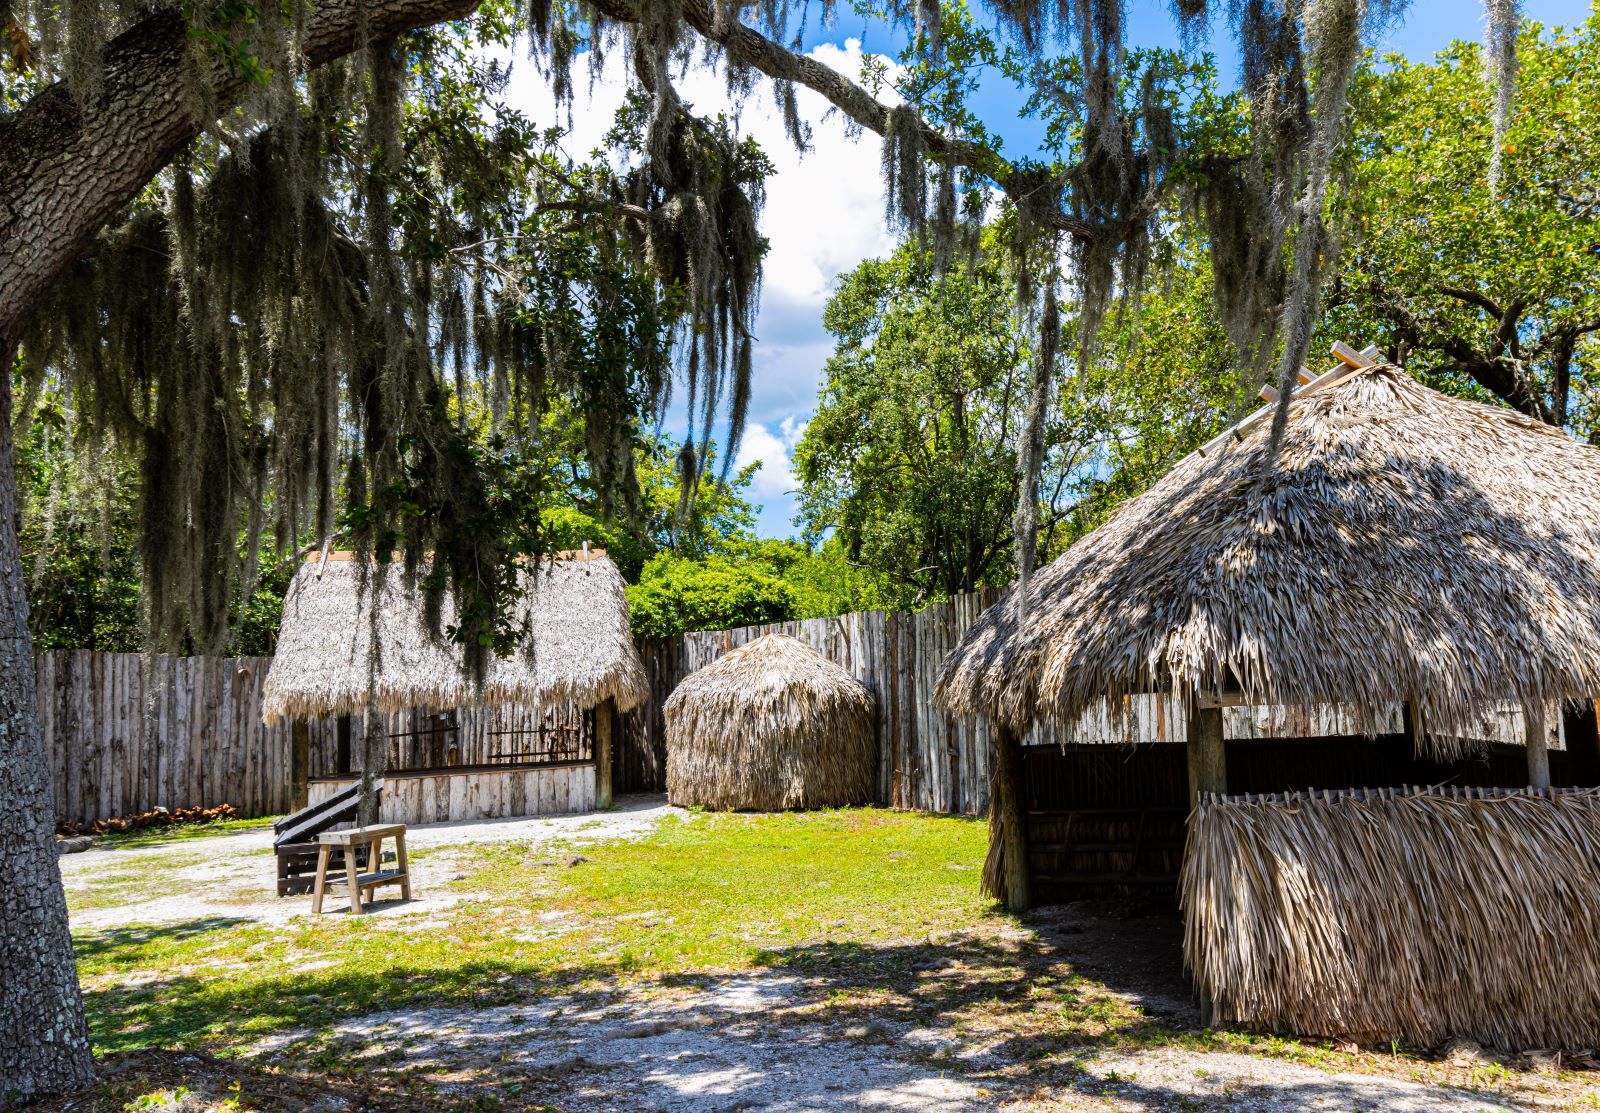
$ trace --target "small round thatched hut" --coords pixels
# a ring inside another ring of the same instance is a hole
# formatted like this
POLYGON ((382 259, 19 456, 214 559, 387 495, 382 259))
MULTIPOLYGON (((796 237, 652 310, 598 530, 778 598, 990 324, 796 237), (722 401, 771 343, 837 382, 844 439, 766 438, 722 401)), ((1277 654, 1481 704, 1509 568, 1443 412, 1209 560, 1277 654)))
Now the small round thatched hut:
POLYGON ((686 678, 665 703, 668 799, 672 804, 734 810, 779 810, 863 804, 873 799, 875 704, 870 690, 841 667, 791 636, 769 634, 732 651, 686 678))

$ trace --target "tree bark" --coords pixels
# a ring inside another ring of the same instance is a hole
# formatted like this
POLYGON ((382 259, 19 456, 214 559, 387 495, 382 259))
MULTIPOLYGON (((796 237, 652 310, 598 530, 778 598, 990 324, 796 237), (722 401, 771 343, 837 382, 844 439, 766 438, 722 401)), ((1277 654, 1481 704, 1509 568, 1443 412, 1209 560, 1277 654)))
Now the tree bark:
MULTIPOLYGON (((91 244, 96 233, 199 133, 202 124, 187 109, 184 88, 188 29, 177 9, 154 11, 105 47, 102 88, 96 101, 80 106, 59 83, 31 98, 18 113, 0 120, 0 594, 0 934, 0 1105, 79 1088, 92 1080, 93 1066, 54 843, 53 796, 39 724, 27 603, 18 542, 19 510, 11 431, 11 370, 23 331, 37 304, 69 264, 91 244)), ((310 67, 331 61, 376 40, 471 13, 478 0, 324 0, 308 15, 305 56, 310 67)), ((226 108, 239 98, 244 80, 218 64, 210 77, 216 104, 226 108)))
MULTIPOLYGON (((38 715, 33 656, 17 531, 19 512, 11 430, 10 374, 0 382, 0 799, 0 1106, 79 1088, 93 1080, 93 1064, 77 978, 55 845, 53 795, 38 715)), ((0 344, 0 367, 9 371, 11 352, 0 344)))
MULTIPOLYGON (((201 131, 202 123, 190 113, 184 91, 188 33, 180 11, 165 7, 142 20, 104 47, 102 88, 95 102, 80 106, 60 83, 32 97, 19 112, 0 123, 0 297, 0 368, 10 369, 10 356, 34 307, 67 265, 88 247, 96 233, 123 208, 201 131)), ((322 0, 308 15, 305 43, 307 65, 314 67, 361 49, 363 25, 370 40, 381 40, 418 27, 467 16, 479 0, 322 0)), ((229 107, 240 97, 246 78, 218 63, 210 76, 217 106, 229 107)))

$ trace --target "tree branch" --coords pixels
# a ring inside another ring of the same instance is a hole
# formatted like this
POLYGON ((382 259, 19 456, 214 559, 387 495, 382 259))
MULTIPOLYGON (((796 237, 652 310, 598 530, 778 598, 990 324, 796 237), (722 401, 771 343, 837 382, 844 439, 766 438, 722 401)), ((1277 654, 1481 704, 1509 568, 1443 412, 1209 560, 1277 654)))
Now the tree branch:
MULTIPOLYGON (((201 131, 203 122, 191 116, 184 93, 189 29, 177 8, 155 10, 102 49, 103 80, 96 101, 80 106, 60 82, 34 96, 14 115, 0 121, 0 306, 0 365, 4 367, 40 297, 108 222, 201 131)), ((307 67, 316 67, 353 52, 374 41, 472 13, 480 0, 319 0, 308 14, 303 51, 307 67)), ((215 104, 224 109, 238 102, 248 79, 220 61, 213 64, 208 78, 215 104)))
MULTIPOLYGON (((738 21, 719 22, 706 0, 684 0, 682 17, 700 36, 722 48, 731 59, 755 69, 776 80, 793 82, 815 91, 855 123, 882 136, 889 131, 890 109, 857 83, 828 66, 790 50, 738 21)), ((922 148, 937 159, 973 169, 993 180, 1000 189, 1018 201, 1041 188, 1038 175, 1023 173, 989 147, 948 136, 918 118, 922 148)), ((1087 241, 1104 235, 1105 229, 1053 206, 1041 215, 1045 225, 1087 241)), ((642 0, 596 0, 594 7, 609 18, 621 23, 640 24, 645 18, 642 0)), ((1068 175, 1055 179, 1058 187, 1068 175)))

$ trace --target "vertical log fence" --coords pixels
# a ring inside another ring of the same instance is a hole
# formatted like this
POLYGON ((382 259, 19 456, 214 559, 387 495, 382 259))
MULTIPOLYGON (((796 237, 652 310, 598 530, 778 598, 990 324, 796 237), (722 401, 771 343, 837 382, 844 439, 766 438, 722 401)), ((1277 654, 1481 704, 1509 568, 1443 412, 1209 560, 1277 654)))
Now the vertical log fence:
MULTIPOLYGON (((248 817, 286 812, 293 804, 291 725, 266 728, 260 720, 261 689, 271 658, 189 658, 56 650, 39 656, 37 670, 40 709, 58 819, 76 823, 152 809, 230 804, 248 817)), ((773 630, 794 636, 842 665, 874 692, 878 703, 878 804, 899 809, 972 815, 986 812, 993 749, 988 730, 980 721, 950 718, 935 707, 932 696, 941 661, 998 593, 989 591, 954 598, 914 613, 876 611, 639 641, 651 686, 646 704, 624 716, 613 753, 616 792, 657 792, 665 789, 665 734, 661 706, 681 679, 738 646, 773 630)), ((522 709, 460 709, 443 716, 423 708, 390 717, 391 763, 470 765, 495 762, 529 752, 592 753, 595 716, 564 708, 542 715, 522 709)), ((1180 743, 1185 737, 1185 711, 1171 696, 1141 695, 1098 709, 1075 724, 1038 724, 1023 741, 1028 746, 1094 742, 1180 743)), ((1342 708, 1226 708, 1223 726, 1228 739, 1337 736, 1361 732, 1342 708)), ((310 775, 341 773, 337 721, 330 719, 310 723, 310 775)), ((1481 738, 1521 744, 1525 733, 1520 710, 1486 708, 1481 738)), ((1394 707, 1380 729, 1399 731, 1400 708, 1394 707)))

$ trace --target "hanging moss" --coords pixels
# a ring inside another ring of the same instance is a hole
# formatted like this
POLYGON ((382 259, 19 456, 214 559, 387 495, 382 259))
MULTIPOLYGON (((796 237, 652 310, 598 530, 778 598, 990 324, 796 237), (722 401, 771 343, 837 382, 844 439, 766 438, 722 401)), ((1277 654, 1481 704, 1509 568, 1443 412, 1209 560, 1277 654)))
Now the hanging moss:
POLYGON ((1493 88, 1494 106, 1492 117, 1493 144, 1489 164, 1488 179, 1491 193, 1497 193, 1502 163, 1502 152, 1512 116, 1517 68, 1516 39, 1521 11, 1521 0, 1484 0, 1486 25, 1483 55, 1485 76, 1493 88))

